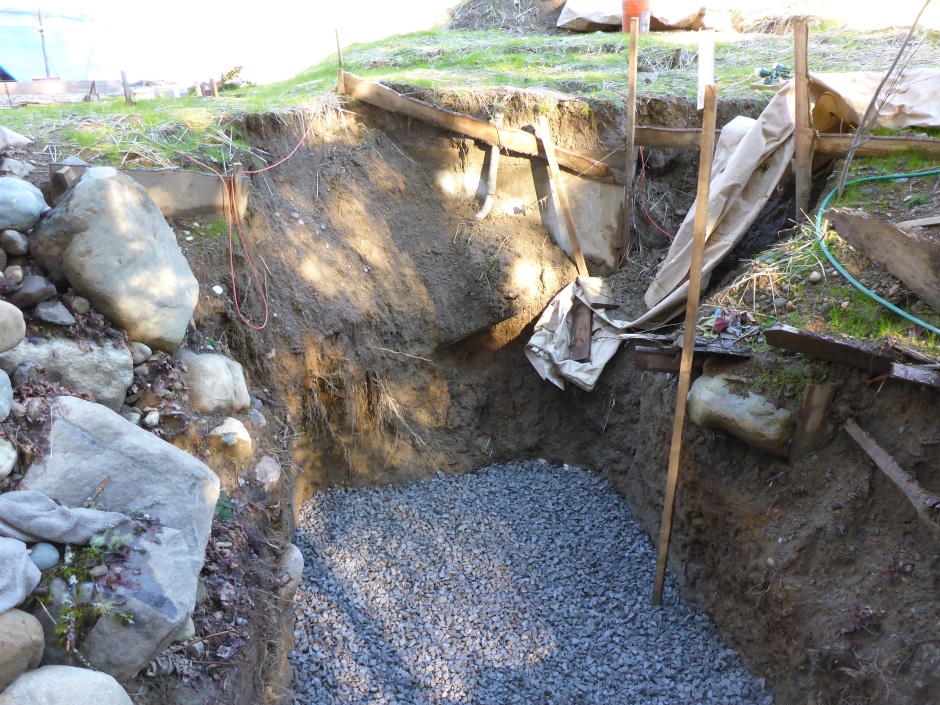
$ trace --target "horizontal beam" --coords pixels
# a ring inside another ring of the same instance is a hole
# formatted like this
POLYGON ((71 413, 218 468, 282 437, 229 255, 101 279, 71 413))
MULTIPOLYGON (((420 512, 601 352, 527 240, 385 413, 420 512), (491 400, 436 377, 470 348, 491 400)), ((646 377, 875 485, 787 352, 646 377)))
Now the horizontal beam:
MULTIPOLYGON (((364 80, 350 73, 340 71, 339 82, 345 94, 353 98, 386 110, 418 119, 440 128, 456 132, 506 150, 546 160, 535 134, 521 130, 496 126, 468 116, 438 107, 426 102, 402 95, 384 85, 364 80)), ((555 153, 559 166, 577 175, 608 183, 623 184, 623 174, 606 164, 579 153, 556 146, 555 153)))

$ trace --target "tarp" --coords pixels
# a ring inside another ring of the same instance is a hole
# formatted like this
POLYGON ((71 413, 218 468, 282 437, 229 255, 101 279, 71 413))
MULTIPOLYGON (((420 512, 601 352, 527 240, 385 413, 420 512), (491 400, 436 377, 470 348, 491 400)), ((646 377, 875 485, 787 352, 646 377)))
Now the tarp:
POLYGON ((22 603, 37 586, 41 577, 40 572, 29 558, 27 543, 45 541, 84 545, 95 535, 129 520, 124 514, 81 508, 70 508, 59 505, 43 493, 36 491, 16 491, 0 494, 0 614, 22 603))
MULTIPOLYGON (((707 286, 712 270, 743 238, 785 174, 794 153, 794 86, 791 80, 772 99, 757 120, 738 116, 723 128, 716 147, 710 183, 702 287, 707 286)), ((684 310, 688 291, 694 218, 698 205, 697 200, 683 221, 643 300, 649 308, 641 318, 627 322, 610 320, 602 314, 595 312, 595 334, 600 336, 599 346, 593 347, 591 360, 580 364, 568 359, 570 298, 580 295, 575 284, 569 285, 554 298, 540 320, 525 352, 541 375, 561 387, 566 379, 585 389, 593 389, 606 362, 613 356, 627 328, 648 329, 663 325, 684 310)), ((811 74, 811 100, 815 127, 821 131, 857 123, 866 110, 883 74, 857 72, 846 74, 811 74)), ((940 127, 940 69, 919 69, 904 72, 885 100, 876 124, 887 127, 940 127)))

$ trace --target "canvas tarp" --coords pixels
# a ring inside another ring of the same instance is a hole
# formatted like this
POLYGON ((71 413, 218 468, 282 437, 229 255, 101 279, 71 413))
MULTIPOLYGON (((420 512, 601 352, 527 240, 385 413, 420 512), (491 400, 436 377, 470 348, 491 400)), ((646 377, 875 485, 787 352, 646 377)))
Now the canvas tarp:
MULTIPOLYGON (((715 152, 710 183, 703 275, 703 289, 716 265, 742 240, 784 175, 794 154, 794 86, 790 81, 772 99, 757 120, 738 116, 722 129, 715 152)), ((588 390, 593 388, 605 364, 616 351, 626 328, 649 329, 663 325, 684 310, 687 294, 696 201, 683 222, 644 299, 649 311, 636 320, 625 322, 602 318, 604 325, 595 324, 595 333, 604 339, 597 349, 598 357, 582 364, 567 359, 567 340, 545 341, 548 330, 564 336, 569 325, 557 317, 569 311, 572 292, 563 289, 550 304, 526 351, 532 361, 536 350, 540 359, 553 361, 552 372, 538 371, 557 384, 565 378, 588 390)), ((883 75, 861 72, 849 74, 811 74, 811 97, 817 129, 831 129, 834 124, 854 125, 865 111, 883 75)), ((905 72, 882 106, 877 125, 892 127, 940 126, 940 69, 918 69, 905 72)))
MULTIPOLYGON (((622 26, 623 10, 622 0, 567 0, 557 22, 557 27, 575 31, 594 31, 600 27, 622 26)), ((651 20, 666 28, 685 29, 696 29, 701 27, 705 9, 698 1, 676 0, 672 2, 651 5, 651 20)))

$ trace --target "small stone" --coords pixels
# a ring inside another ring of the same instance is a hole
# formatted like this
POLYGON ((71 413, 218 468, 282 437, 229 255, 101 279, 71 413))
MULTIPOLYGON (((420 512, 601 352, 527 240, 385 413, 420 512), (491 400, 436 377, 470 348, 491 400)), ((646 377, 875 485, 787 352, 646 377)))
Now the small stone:
POLYGON ((220 296, 224 294, 224 289, 220 285, 216 285, 212 287, 212 291, 215 295, 220 296))
POLYGON ((133 373, 136 375, 146 376, 149 375, 149 365, 143 363, 133 368, 133 373))
POLYGON ((324 223, 321 223, 320 226, 321 231, 325 231, 327 227, 328 226, 324 223))
POLYGON ((42 624, 32 615, 17 609, 12 609, 0 615, 0 693, 23 673, 39 666, 44 648, 42 624))
POLYGON ((14 446, 6 439, 0 438, 0 481, 5 480, 11 473, 16 465, 17 457, 17 452, 14 446))
POLYGON ((194 637, 196 633, 196 628, 192 617, 189 617, 184 625, 176 635, 173 640, 174 643, 182 643, 188 641, 194 637))
POLYGON ((296 220, 300 219, 301 218, 301 214, 299 212, 293 211, 289 215, 296 220))
POLYGON ((237 459, 246 459, 252 455, 254 448, 250 434, 243 424, 235 418, 230 417, 225 419, 221 425, 209 432, 209 444, 215 451, 223 453, 237 459))
POLYGON ((253 429, 258 430, 265 427, 267 425, 267 421, 265 417, 261 412, 254 408, 251 408, 248 413, 248 426, 253 429))
POLYGON ((26 236, 15 230, 5 230, 0 233, 0 245, 7 254, 18 256, 26 255, 28 251, 28 240, 26 236))
POLYGON ((795 307, 793 303, 793 302, 788 300, 786 303, 785 308, 787 312, 792 311, 795 307))
POLYGON ((0 421, 5 420, 10 414, 13 401, 13 388, 9 377, 6 372, 0 370, 0 421))
POLYGON ((775 308, 781 308, 785 306, 787 302, 787 299, 783 297, 779 297, 774 299, 773 300, 773 304, 775 308))
POLYGON ((33 316, 47 323, 64 326, 68 326, 72 325, 77 321, 74 317, 60 301, 48 301, 37 304, 33 316))
POLYGON ((126 420, 135 425, 140 425, 141 419, 141 415, 139 412, 129 411, 121 415, 126 419, 126 420))
POLYGON ((253 470, 252 479, 255 485, 262 489, 265 493, 269 493, 277 487, 280 481, 281 475, 281 469, 277 460, 270 456, 264 456, 258 463, 253 470))
POLYGON ((807 280, 811 283, 817 283, 821 281, 822 277, 821 273, 817 270, 813 270, 809 275, 807 280))
POLYGON ((197 587, 195 600, 195 604, 200 605, 204 603, 207 599, 207 592, 206 587, 204 581, 200 578, 197 583, 197 587))
POLYGON ((132 342, 128 344, 132 354, 133 365, 137 366, 150 359, 153 354, 152 349, 144 343, 136 342, 132 342))
POLYGON ((143 425, 148 428, 152 428, 156 427, 159 423, 160 419, 160 414, 158 410, 153 410, 146 414, 143 420, 143 425))
POLYGON ((850 306, 850 302, 848 301, 843 301, 840 305, 840 306, 843 310, 847 310, 850 306))
POLYGON ((54 567, 59 563, 60 557, 58 550, 50 543, 41 542, 33 545, 30 551, 30 558, 35 565, 42 571, 48 570, 54 567))
POLYGON ((30 361, 26 361, 18 366, 11 377, 12 386, 17 389, 25 383, 34 383, 42 379, 42 375, 34 362, 30 361))
POLYGON ((55 297, 57 293, 55 285, 41 275, 30 274, 24 278, 19 289, 6 297, 8 302, 21 309, 28 308, 42 302, 55 297))
POLYGON ((75 296, 72 300, 72 304, 71 309, 74 314, 83 316, 88 314, 91 310, 91 306, 89 301, 83 297, 79 296, 75 296))
POLYGON ((194 241, 194 237, 192 236, 188 236, 184 239, 188 242, 192 242, 194 241))
POLYGON ((8 279, 18 284, 22 282, 24 277, 23 267, 16 265, 10 265, 5 268, 3 273, 4 279, 8 279))

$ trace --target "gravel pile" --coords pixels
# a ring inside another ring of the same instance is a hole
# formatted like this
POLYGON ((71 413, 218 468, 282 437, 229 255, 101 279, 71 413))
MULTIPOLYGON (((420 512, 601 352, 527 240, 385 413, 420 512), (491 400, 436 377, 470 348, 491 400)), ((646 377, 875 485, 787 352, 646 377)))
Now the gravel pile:
POLYGON ((310 705, 336 703, 426 703, 683 704, 687 703, 772 705, 773 695, 742 667, 738 655, 721 641, 709 619, 667 585, 663 608, 649 605, 656 557, 651 543, 609 485, 583 470, 537 461, 494 466, 466 476, 441 476, 408 486, 334 491, 317 495, 303 506, 297 540, 307 563, 297 599, 296 645, 290 656, 295 672, 296 702, 310 705))

